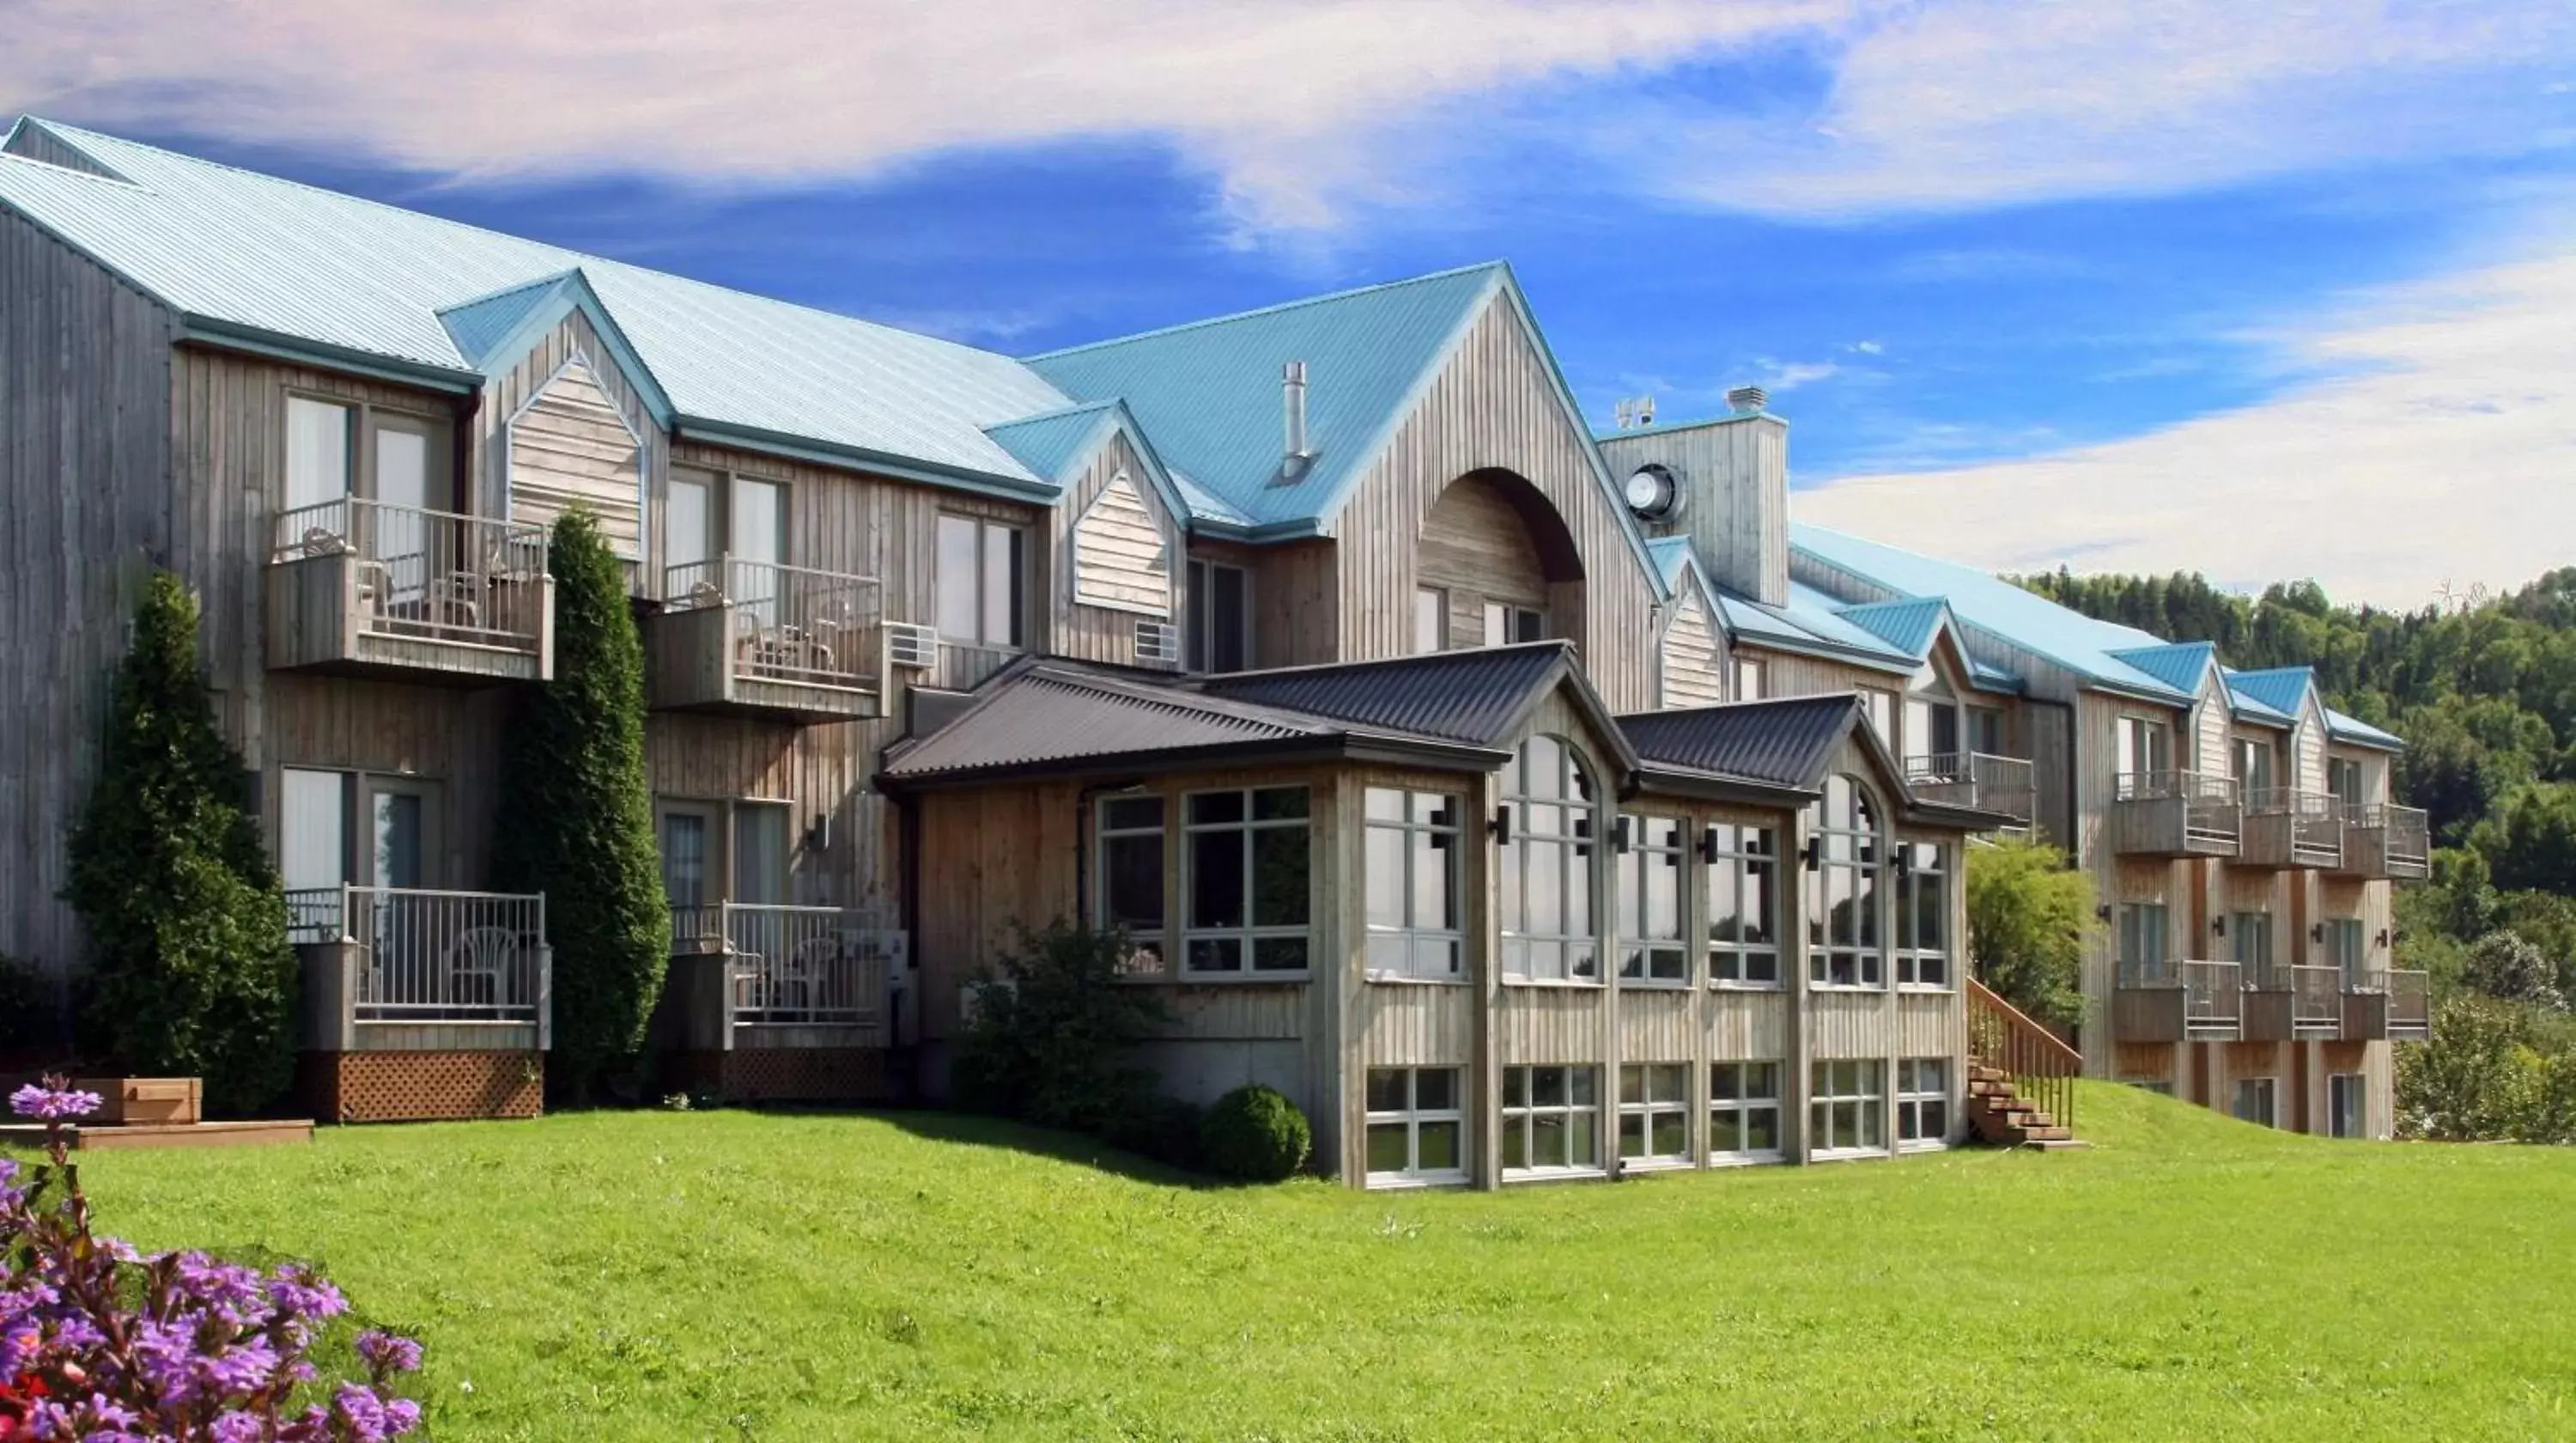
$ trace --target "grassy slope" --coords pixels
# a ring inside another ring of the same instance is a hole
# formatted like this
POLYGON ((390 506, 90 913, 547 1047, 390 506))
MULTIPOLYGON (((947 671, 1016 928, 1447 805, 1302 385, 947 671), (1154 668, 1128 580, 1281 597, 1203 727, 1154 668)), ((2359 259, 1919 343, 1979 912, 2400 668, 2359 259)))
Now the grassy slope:
POLYGON ((595 1114, 520 1124, 336 1130, 306 1149, 96 1155, 86 1171, 109 1225, 143 1243, 319 1257, 372 1317, 429 1339, 431 1423, 439 1439, 937 1438, 2050 1437, 2576 1437, 2576 1150, 2336 1144, 2269 1134, 2138 1093, 2095 1087, 2082 1107, 2097 1152, 2049 1156, 1964 1152, 1889 1163, 1756 1171, 1502 1193, 1365 1196, 1310 1182, 1262 1191, 1195 1190, 1030 1153, 1060 1140, 942 1117, 595 1114))

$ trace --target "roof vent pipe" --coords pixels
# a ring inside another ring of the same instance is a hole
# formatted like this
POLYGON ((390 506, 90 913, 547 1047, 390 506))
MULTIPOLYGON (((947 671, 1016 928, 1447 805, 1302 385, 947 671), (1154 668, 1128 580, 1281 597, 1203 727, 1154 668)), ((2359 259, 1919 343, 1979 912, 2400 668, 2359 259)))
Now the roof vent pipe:
POLYGON ((1729 389, 1725 394, 1725 400, 1733 412, 1740 415, 1758 414, 1764 410, 1767 404, 1767 392, 1759 385, 1746 385, 1729 389))
POLYGON ((1302 361, 1289 361, 1283 368, 1284 455, 1292 473, 1312 454, 1308 442, 1306 364, 1302 361))

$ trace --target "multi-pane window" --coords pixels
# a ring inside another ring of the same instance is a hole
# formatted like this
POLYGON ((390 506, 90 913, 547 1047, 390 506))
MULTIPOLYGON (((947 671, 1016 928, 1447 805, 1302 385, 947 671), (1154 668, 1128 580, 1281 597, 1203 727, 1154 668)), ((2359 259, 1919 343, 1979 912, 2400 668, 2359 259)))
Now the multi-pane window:
POLYGON ((1710 1124, 1709 1151, 1712 1161, 1731 1161, 1778 1154, 1781 1149, 1780 1114, 1780 1082, 1783 1065, 1776 1061, 1716 1062, 1710 1069, 1709 1120, 1710 1124))
POLYGON ((1885 1064, 1875 1060, 1818 1060, 1811 1064, 1811 1101, 1810 1148, 1817 1153, 1885 1149, 1885 1064))
POLYGON ((1644 1162, 1683 1162, 1689 1160, 1690 1066, 1680 1063, 1622 1064, 1620 1071, 1619 1126, 1619 1156, 1624 1160, 1644 1162))
POLYGON ((946 514, 937 519, 936 604, 938 630, 945 640, 961 644, 994 647, 1017 647, 1023 643, 1023 533, 1019 528, 979 518, 946 514))
POLYGON ((1710 826, 1703 837, 1706 883, 1709 977, 1713 984, 1774 987, 1780 983, 1779 884, 1778 832, 1773 828, 1721 823, 1710 826))
POLYGON ((2170 732, 2163 723, 2148 717, 2131 715, 2119 717, 2115 732, 2115 766, 2118 795, 2124 797, 2149 794, 2154 785, 2150 776, 2170 769, 2170 732))
POLYGON ((1947 1141, 1949 1122, 1949 1062, 1941 1058, 1912 1058, 1898 1061, 1897 1112, 1899 1143, 1932 1144, 1947 1141))
POLYGON ((1371 975, 1454 981, 1462 976, 1461 889, 1461 800, 1448 794, 1371 787, 1365 791, 1365 840, 1366 969, 1371 975))
POLYGON ((1191 974, 1296 973, 1309 969, 1310 796, 1303 786, 1194 793, 1185 798, 1184 839, 1185 880, 1184 967, 1191 974))
POLYGON ((1158 971, 1162 968, 1165 919, 1165 802, 1161 796, 1103 797, 1098 808, 1098 879, 1097 918, 1103 926, 1123 929, 1131 940, 1130 965, 1135 970, 1158 971))
POLYGON ((2233 1113, 2238 1120, 2269 1127, 2277 1125, 2277 1079, 2270 1077, 2239 1078, 2236 1082, 2233 1113))
POLYGON ((1448 649, 1449 641, 1449 592, 1443 588, 1423 586, 1416 589, 1413 616, 1413 653, 1428 654, 1448 649))
POLYGON ((2359 917, 2328 918, 2324 924, 2328 962, 2339 970, 2344 988, 2353 989, 2360 987, 2368 963, 2363 924, 2359 917))
POLYGON ((2338 1138, 2362 1138, 2368 1136, 2367 1123, 2365 1077, 2356 1073, 2336 1073, 2328 1076, 2328 1119, 2329 1135, 2338 1138))
POLYGON ((1877 987, 1884 986, 1879 891, 1882 851, 1877 814, 1866 792, 1847 775, 1829 777, 1822 797, 1808 808, 1809 852, 1806 885, 1811 983, 1822 986, 1877 987))
POLYGON ((1895 850, 1901 864, 1893 883, 1895 898, 1895 963, 1898 986, 1946 989, 1953 984, 1948 922, 1949 889, 1943 847, 1928 843, 1900 843, 1895 850))
POLYGON ((1598 1170, 1601 1166, 1599 1074, 1594 1067, 1553 1065, 1505 1068, 1500 1138, 1502 1166, 1507 1173, 1537 1173, 1598 1170))
POLYGON ((1904 754, 1908 763, 1946 777, 1959 774, 1963 764, 1958 755, 1960 748, 1959 708, 1949 695, 1936 693, 1915 693, 1906 697, 1904 715, 1904 754))
POLYGON ((1371 1068, 1366 1075, 1365 1128, 1368 1179, 1373 1182, 1462 1180, 1466 1174, 1465 1119, 1460 1068, 1371 1068))
POLYGON ((1683 930, 1682 902, 1685 850, 1685 824, 1677 819, 1647 815, 1623 817, 1628 843, 1618 858, 1618 913, 1616 919, 1620 950, 1620 977, 1636 981, 1682 983, 1688 981, 1688 951, 1683 930))
POLYGON ((1537 641, 1544 637, 1544 620, 1542 614, 1535 609, 1488 601, 1483 608, 1483 634, 1485 644, 1491 646, 1537 641))
POLYGON ((1739 658, 1734 665, 1734 701, 1760 700, 1765 694, 1766 676, 1764 663, 1759 659, 1739 658))
POLYGON ((1571 747, 1552 737, 1536 735, 1523 744, 1506 770, 1504 794, 1507 833, 1498 854, 1503 973, 1522 978, 1592 980, 1600 976, 1594 925, 1594 810, 1591 781, 1571 747))
POLYGON ((2168 908, 2161 902, 2122 903, 2118 910, 2117 959, 2123 971, 2135 975, 2151 975, 2159 971, 2167 960, 2168 908))
POLYGON ((1251 664, 1251 581, 1249 571, 1240 567, 1193 559, 1189 568, 1190 593, 1186 618, 1186 665, 1194 672, 1220 673, 1244 670, 1251 664))

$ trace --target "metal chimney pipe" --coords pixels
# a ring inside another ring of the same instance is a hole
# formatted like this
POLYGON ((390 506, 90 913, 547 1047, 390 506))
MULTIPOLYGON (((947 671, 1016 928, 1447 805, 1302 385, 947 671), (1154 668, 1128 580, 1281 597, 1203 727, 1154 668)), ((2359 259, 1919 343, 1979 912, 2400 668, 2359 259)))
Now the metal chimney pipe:
POLYGON ((1306 367, 1304 361, 1290 361, 1283 368, 1284 455, 1292 464, 1311 455, 1308 441, 1306 394, 1307 390, 1306 367))

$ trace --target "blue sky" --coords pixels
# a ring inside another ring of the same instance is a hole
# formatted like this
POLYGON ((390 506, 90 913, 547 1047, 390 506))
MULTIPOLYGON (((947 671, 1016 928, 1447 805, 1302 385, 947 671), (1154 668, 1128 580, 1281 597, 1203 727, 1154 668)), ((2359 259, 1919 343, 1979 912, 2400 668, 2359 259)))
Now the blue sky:
POLYGON ((2536 320, 2575 300, 2576 28, 2564 6, 2285 3, 2267 12, 2178 0, 2121 5, 1768 0, 1419 0, 1418 7, 1024 3, 921 7, 742 6, 697 29, 708 9, 573 0, 547 23, 479 26, 449 7, 272 4, 217 25, 65 0, 24 0, 28 43, 0 62, 0 113, 21 108, 588 250, 1020 353, 1494 257, 1512 260, 1584 406, 1605 423, 1617 397, 1651 393, 1666 419, 1712 410, 1727 385, 1759 380, 1789 417, 1804 515, 1996 566, 2194 567, 2232 585, 2315 574, 2344 595, 2414 606, 2445 584, 2513 583, 2576 555, 2576 344, 2536 320))

